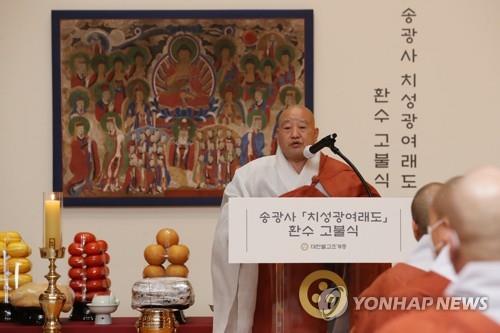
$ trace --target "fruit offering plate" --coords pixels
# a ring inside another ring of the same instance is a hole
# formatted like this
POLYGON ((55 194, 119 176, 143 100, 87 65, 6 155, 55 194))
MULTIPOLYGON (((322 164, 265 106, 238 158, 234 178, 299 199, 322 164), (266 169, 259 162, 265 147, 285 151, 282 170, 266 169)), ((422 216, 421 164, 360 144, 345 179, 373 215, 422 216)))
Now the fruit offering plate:
POLYGON ((132 288, 132 308, 137 309, 155 307, 178 309, 186 309, 194 304, 194 293, 191 285, 187 278, 171 277, 164 277, 160 278, 146 278, 135 282, 132 288))

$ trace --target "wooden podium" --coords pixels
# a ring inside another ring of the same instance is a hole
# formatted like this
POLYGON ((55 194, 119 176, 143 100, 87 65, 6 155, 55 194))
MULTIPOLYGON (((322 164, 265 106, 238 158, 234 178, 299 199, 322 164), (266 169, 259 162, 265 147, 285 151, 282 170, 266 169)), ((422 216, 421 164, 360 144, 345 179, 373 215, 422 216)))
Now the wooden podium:
MULTIPOLYGON (((347 264, 259 264, 259 276, 256 307, 254 317, 253 333, 275 333, 292 332, 296 333, 327 332, 328 325, 335 325, 335 319, 331 322, 311 316, 303 309, 299 299, 299 294, 301 285, 306 276, 315 271, 322 270, 332 271, 343 278, 348 288, 350 308, 351 310, 352 296, 358 296, 380 274, 391 266, 390 264, 356 263, 347 264)), ((318 287, 321 282, 325 282, 331 287, 333 282, 326 279, 317 279, 308 289, 308 298, 312 306, 317 307, 312 295, 320 293, 318 287)))

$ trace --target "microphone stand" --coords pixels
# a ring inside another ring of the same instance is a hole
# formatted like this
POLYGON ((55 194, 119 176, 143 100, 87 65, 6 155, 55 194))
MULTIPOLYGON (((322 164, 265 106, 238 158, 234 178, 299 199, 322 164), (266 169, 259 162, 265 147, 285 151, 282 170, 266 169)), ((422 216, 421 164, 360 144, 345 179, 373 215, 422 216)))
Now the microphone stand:
MULTIPOLYGON (((333 153, 341 157, 352 169, 360 180, 369 198, 373 196, 366 181, 354 164, 341 152, 339 148, 335 146, 337 134, 334 133, 328 137, 328 146, 333 153)), ((340 327, 338 327, 339 331, 343 331, 344 329, 349 327, 350 323, 350 317, 348 311, 341 316, 332 321, 327 324, 327 332, 336 333, 337 320, 339 320, 340 327)), ((343 263, 345 264, 341 264, 342 268, 342 280, 346 281, 348 273, 348 267, 351 266, 347 263, 343 263)))
POLYGON ((341 157, 353 170, 360 180, 368 196, 368 197, 372 197, 372 194, 369 188, 368 184, 354 164, 341 152, 339 148, 335 146, 337 134, 335 133, 327 137, 329 138, 328 142, 328 146, 333 153, 341 157))

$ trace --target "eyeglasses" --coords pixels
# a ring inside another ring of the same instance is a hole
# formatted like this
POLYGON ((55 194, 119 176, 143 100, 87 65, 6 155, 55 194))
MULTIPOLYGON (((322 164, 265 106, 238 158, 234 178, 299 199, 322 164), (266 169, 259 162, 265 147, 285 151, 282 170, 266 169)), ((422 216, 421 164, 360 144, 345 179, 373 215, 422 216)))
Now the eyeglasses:
POLYGON ((428 225, 427 228, 427 232, 429 235, 442 224, 445 222, 445 219, 441 219, 432 225, 428 225))

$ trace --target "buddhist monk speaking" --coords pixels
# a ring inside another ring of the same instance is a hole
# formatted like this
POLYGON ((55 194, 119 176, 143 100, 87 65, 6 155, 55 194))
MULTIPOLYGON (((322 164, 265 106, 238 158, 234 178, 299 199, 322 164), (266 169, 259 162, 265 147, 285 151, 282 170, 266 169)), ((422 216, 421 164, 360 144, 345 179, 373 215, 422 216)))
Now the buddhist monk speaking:
MULTIPOLYGON (((279 148, 275 155, 267 156, 256 159, 237 170, 233 179, 225 189, 222 204, 222 211, 216 230, 212 253, 212 270, 214 309, 214 333, 233 332, 243 333, 252 332, 266 333, 272 331, 273 311, 272 286, 273 282, 271 265, 243 264, 228 264, 228 199, 232 197, 327 197, 350 197, 367 196, 366 190, 352 169, 345 164, 322 154, 316 154, 310 159, 306 159, 303 153, 305 147, 316 142, 318 135, 313 113, 304 106, 294 105, 282 112, 277 122, 277 139, 279 148)), ((293 332, 327 332, 327 321, 308 316, 299 304, 298 293, 300 283, 311 270, 319 269, 321 264, 287 264, 291 278, 286 282, 291 294, 286 301, 289 306, 284 331, 293 332), (308 265, 317 265, 309 267, 309 272, 304 268, 308 265)), ((350 276, 357 282, 346 283, 359 291, 367 287, 376 276, 389 266, 378 264, 351 264, 349 268, 350 276), (363 269, 363 274, 358 273, 363 269)), ((373 195, 379 195, 375 189, 369 189, 373 195)))

